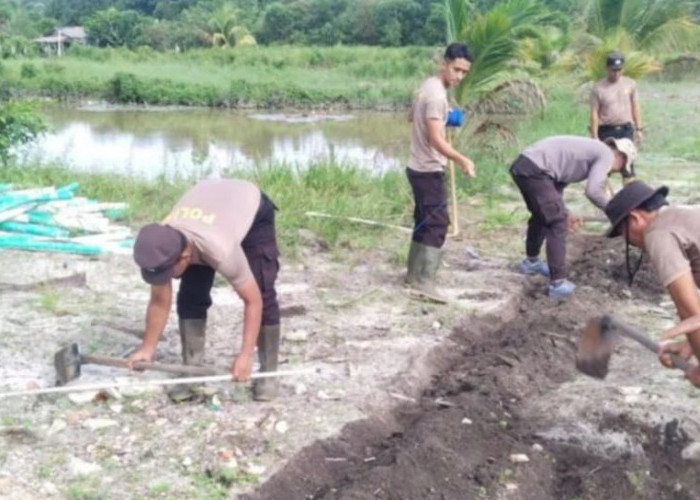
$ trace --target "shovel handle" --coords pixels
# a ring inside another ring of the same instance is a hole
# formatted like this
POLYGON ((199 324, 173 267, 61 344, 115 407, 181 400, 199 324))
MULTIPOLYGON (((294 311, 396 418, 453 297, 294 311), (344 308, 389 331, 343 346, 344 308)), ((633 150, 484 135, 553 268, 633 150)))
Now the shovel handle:
MULTIPOLYGON (((651 339, 643 332, 633 327, 626 324, 611 315, 604 317, 603 329, 615 330, 621 334, 636 341, 654 353, 658 354, 659 350, 659 343, 651 339)), ((670 354, 670 358, 674 366, 684 372, 687 372, 694 367, 687 361, 675 354, 670 354)))
MULTIPOLYGON (((183 374, 197 376, 205 376, 221 374, 221 372, 208 368, 197 366, 170 364, 151 362, 138 362, 133 364, 134 370, 152 370, 177 374, 183 374)), ((126 359, 99 355, 81 355, 81 359, 82 363, 94 364, 122 368, 129 368, 126 359)))

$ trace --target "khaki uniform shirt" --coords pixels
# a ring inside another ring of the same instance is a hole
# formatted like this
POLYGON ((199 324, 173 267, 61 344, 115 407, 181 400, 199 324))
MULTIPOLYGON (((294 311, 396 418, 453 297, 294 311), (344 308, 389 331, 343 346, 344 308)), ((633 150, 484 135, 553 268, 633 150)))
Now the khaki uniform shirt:
POLYGON ((658 276, 664 287, 666 287, 687 271, 691 271, 696 286, 700 286, 700 207, 682 206, 662 207, 658 215, 650 225, 644 235, 644 245, 658 276))
POLYGON ((236 289, 253 277, 241 243, 250 229, 260 205, 261 193, 258 187, 248 181, 228 179, 206 179, 198 183, 182 196, 163 223, 168 225, 182 232, 194 245, 193 264, 206 264, 222 274, 236 289))
POLYGON ((591 91, 591 106, 597 110, 599 118, 599 125, 622 125, 633 122, 632 109, 638 98, 636 82, 633 79, 623 76, 616 82, 612 83, 605 79, 598 82, 591 91))
POLYGON ((435 76, 425 81, 414 99, 411 116, 412 123, 411 140, 411 150, 409 168, 419 172, 442 172, 448 160, 430 145, 428 138, 427 120, 434 119, 439 120, 442 124, 442 133, 444 137, 449 107, 446 89, 439 77, 435 76))

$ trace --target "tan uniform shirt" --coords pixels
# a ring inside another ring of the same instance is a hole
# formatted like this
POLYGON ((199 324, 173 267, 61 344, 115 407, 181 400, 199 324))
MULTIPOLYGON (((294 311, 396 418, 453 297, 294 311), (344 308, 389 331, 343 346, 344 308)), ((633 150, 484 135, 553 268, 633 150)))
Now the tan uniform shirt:
POLYGON ((633 79, 623 76, 616 82, 612 83, 605 79, 598 82, 591 91, 591 106, 598 111, 599 121, 599 125, 621 125, 633 122, 633 117, 632 113, 633 105, 638 99, 636 82, 633 79))
POLYGON ((163 223, 181 231, 193 243, 195 251, 192 260, 193 264, 206 264, 222 274, 236 289, 253 277, 241 244, 251 227, 260 204, 261 194, 258 187, 248 181, 228 179, 206 179, 198 183, 182 196, 163 223))
POLYGON ((441 121, 443 138, 445 133, 445 129, 449 107, 446 89, 439 77, 435 76, 426 80, 421 87, 414 100, 412 107, 411 151, 409 165, 411 169, 420 172, 442 172, 448 160, 429 144, 427 120, 434 119, 441 121))
POLYGON ((700 286, 700 207, 682 206, 662 207, 657 217, 650 225, 644 235, 644 242, 645 248, 660 280, 665 287, 674 281, 685 272, 690 271, 697 286, 700 286))

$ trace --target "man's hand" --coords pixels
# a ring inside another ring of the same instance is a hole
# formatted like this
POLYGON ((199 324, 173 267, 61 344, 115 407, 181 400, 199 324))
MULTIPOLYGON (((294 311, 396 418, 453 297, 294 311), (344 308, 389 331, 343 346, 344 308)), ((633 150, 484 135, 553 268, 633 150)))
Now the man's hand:
POLYGON ((692 347, 688 341, 679 341, 677 342, 672 342, 661 344, 659 348, 659 359, 662 364, 668 368, 674 368, 674 365, 671 359, 670 355, 675 354, 684 360, 688 360, 693 354, 692 347))
POLYGON ((634 143, 638 146, 640 145, 643 139, 644 135, 642 130, 641 129, 637 129, 634 133, 634 143))
POLYGON ((465 175, 472 178, 476 177, 475 166, 472 160, 464 156, 460 156, 460 157, 455 163, 459 165, 465 175))
POLYGON ((567 227, 570 232, 576 232, 580 229, 583 224, 583 220, 582 217, 572 214, 567 214, 567 227))
POLYGON ((141 346, 127 358, 126 362, 129 369, 132 370, 134 369, 134 364, 140 362, 148 362, 152 361, 156 350, 143 346, 141 346))
POLYGON ((231 372, 233 376, 234 381, 241 382, 249 381, 250 377, 252 368, 252 357, 248 355, 239 354, 234 360, 232 365, 231 372))

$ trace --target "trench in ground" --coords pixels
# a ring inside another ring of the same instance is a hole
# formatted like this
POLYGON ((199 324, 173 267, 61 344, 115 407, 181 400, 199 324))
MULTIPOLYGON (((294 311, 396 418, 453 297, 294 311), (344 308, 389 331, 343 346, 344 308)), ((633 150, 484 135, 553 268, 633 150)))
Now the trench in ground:
MULTIPOLYGON (((471 499, 514 498, 526 500, 563 499, 700 499, 700 478, 692 464, 682 461, 680 452, 689 439, 670 415, 667 423, 655 427, 625 415, 603 419, 595 424, 598 436, 625 435, 629 447, 611 455, 577 439, 549 440, 541 433, 557 420, 556 410, 549 414, 530 411, 528 403, 577 377, 573 362, 575 344, 582 321, 597 313, 610 310, 624 295, 624 264, 618 248, 596 238, 579 238, 572 253, 577 254, 570 273, 580 285, 575 297, 566 301, 552 301, 541 295, 541 283, 528 285, 508 309, 495 316, 465 318, 450 337, 458 349, 445 349, 419 399, 402 404, 387 415, 379 415, 347 425, 337 437, 316 442, 305 449, 247 498, 256 499, 471 499), (515 463, 512 454, 526 454, 528 462, 515 463)), ((652 300, 664 293, 646 265, 639 276, 635 292, 652 300)))

